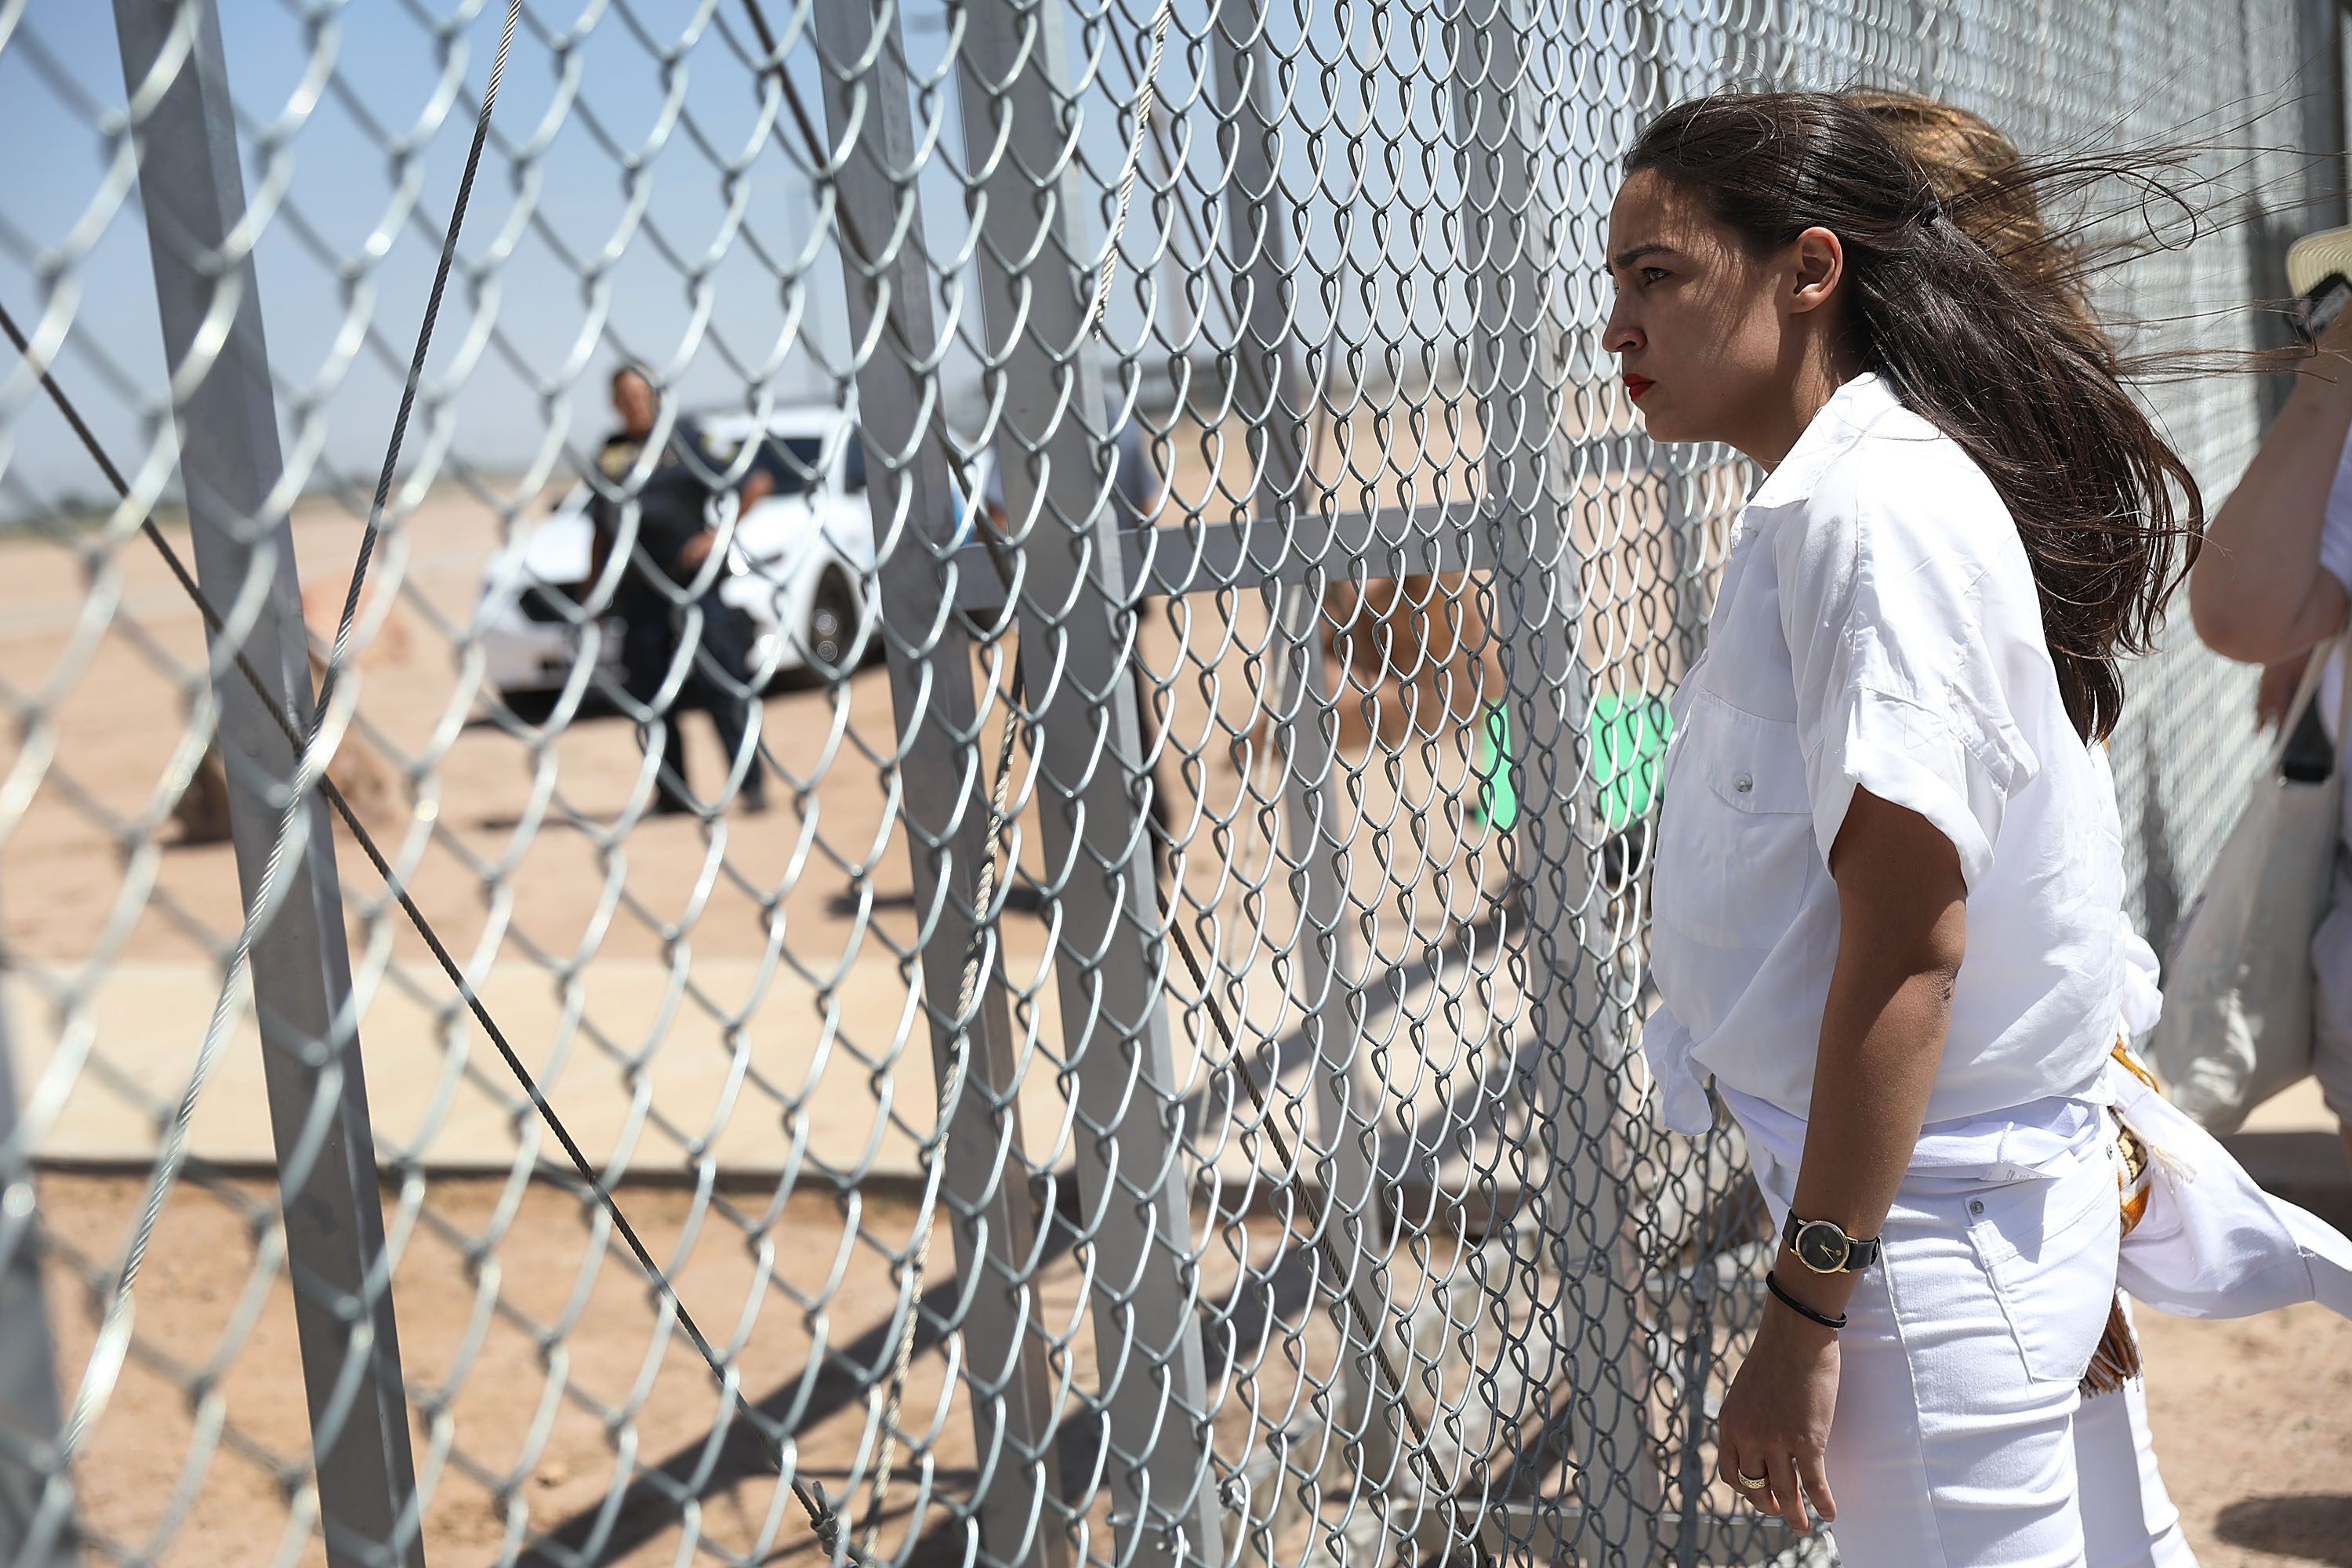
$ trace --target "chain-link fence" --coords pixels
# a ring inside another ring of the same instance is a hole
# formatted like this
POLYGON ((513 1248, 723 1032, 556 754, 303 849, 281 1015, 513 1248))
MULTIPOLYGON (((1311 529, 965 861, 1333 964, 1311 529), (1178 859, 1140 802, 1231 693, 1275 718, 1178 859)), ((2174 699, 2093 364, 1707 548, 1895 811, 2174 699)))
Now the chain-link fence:
MULTIPOLYGON (((592 0, 573 13, 497 3, 0 0, 0 300, 25 340, 0 370, 0 682, 16 730, 0 809, 8 1048, 0 1052, 0 1541, 19 1562, 1197 1563, 1828 1561, 1711 1482, 1710 1417, 1755 1317, 1763 1233, 1732 1129, 1693 1143, 1654 1122, 1638 1056, 1654 763, 1747 473, 1722 452, 1651 447, 1599 351, 1613 163, 1648 111, 1726 79, 1906 87, 1977 108, 2032 148, 2202 134, 2235 145, 2338 147, 2333 2, 1457 0, 1425 8, 1234 0, 592 0), (435 285, 495 58, 505 66, 446 296, 435 285), (374 489, 430 295, 440 314, 388 495, 374 489)), ((2251 680, 2185 645, 2143 667, 2115 751, 2144 918, 2159 942, 2212 852, 2247 765, 2251 680)), ((2220 344, 2252 341, 2246 300, 2273 293, 2293 160, 2211 153, 2230 224, 2114 272, 2101 303, 2220 344)), ((2226 483, 2257 432, 2257 383, 2222 376, 2151 394, 2201 477, 2226 483)))

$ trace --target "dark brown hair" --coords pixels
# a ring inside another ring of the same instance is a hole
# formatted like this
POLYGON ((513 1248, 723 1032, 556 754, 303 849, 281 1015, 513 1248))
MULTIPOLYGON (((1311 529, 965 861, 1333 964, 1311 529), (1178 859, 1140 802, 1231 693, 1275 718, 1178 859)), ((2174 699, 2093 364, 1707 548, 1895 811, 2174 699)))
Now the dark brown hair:
POLYGON ((2086 741, 2105 738, 2119 718, 2124 694, 2116 660, 2153 647, 2170 594, 2193 560, 2203 531, 2203 500, 2191 474, 2124 386, 2114 352, 2085 310, 2068 247, 2043 228, 2030 169, 2008 163, 1950 184, 1951 201, 1860 95, 1793 92, 1715 95, 1672 107, 1645 127, 1624 163, 1627 175, 1647 169, 1696 197, 1758 254, 1775 252, 1814 226, 1839 236, 1846 267, 1844 329, 1860 363, 1969 453, 2004 500, 2033 568, 2048 650, 2071 723, 2086 741))
POLYGON ((1917 164, 1948 216, 2012 273, 2093 334, 2100 349, 2109 342, 2090 308, 2084 285, 2084 258, 2070 237, 2053 233, 2043 215, 2033 171, 2012 141, 1983 118, 1967 110, 1924 95, 1897 90, 1853 89, 1842 95, 1885 127, 1899 150, 1917 164))

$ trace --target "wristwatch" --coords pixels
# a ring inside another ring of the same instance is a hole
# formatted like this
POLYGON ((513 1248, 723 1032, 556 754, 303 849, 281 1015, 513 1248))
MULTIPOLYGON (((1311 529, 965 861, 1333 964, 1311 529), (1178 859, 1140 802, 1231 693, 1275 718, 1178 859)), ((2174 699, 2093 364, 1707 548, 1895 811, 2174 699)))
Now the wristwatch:
POLYGON ((1801 1220, 1791 1211, 1784 1226, 1781 1238, 1801 1263, 1816 1274, 1860 1272, 1878 1260, 1882 1242, 1875 1237, 1866 1239, 1852 1237, 1834 1223, 1827 1220, 1801 1220))

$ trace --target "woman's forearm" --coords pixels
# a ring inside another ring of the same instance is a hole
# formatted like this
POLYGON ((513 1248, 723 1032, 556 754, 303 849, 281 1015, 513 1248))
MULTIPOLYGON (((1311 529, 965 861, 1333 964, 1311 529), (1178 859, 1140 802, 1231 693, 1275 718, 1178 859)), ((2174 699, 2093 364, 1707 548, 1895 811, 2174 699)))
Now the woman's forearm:
MULTIPOLYGON (((1851 969, 1880 971, 1877 978, 1832 986, 1793 1210, 1803 1218, 1832 1220, 1852 1237, 1877 1236, 1914 1153, 1943 1050, 1951 994, 1951 974, 1940 968, 1889 976, 1883 959, 1862 953, 1852 966, 1842 951, 1838 970, 1842 980, 1851 969)), ((1781 1284, 1820 1311, 1841 1312, 1856 1282, 1853 1275, 1814 1276, 1784 1249, 1775 1266, 1781 1284)))
MULTIPOLYGON (((1858 789, 1830 862, 1841 896, 1841 943, 1825 1006, 1804 1151, 1794 1198, 1795 1212, 1804 1219, 1829 1219, 1857 1238, 1876 1236, 1910 1163, 1943 1053, 1954 985, 1965 946, 1965 884, 1951 843, 1922 816, 1858 789)), ((1784 1249, 1774 1267, 1780 1283, 1818 1311, 1841 1312, 1856 1282, 1853 1274, 1814 1275, 1784 1249)))
POLYGON ((2352 365, 2340 352, 2352 349, 2352 314, 2328 334, 2324 352, 2299 371, 2297 385, 2234 489, 2210 521, 2205 545, 2190 577, 2189 605, 2200 637, 2218 652, 2246 662, 2271 663, 2304 649, 2334 630, 2343 613, 2342 593, 2318 569, 2319 550, 2326 504, 2352 423, 2352 365))

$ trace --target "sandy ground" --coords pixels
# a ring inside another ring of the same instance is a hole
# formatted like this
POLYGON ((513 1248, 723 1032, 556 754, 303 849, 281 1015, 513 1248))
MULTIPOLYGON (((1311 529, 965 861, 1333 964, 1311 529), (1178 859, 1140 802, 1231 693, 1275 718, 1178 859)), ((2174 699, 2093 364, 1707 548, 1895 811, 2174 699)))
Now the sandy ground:
MULTIPOLYGON (((685 1536, 675 1489, 699 1498, 696 1526, 724 1550, 809 1565, 824 1561, 803 1517, 750 1442, 730 1443, 699 1484, 690 1484, 719 1408, 712 1378, 680 1334, 655 1352, 657 1320, 636 1271, 565 1193, 534 1184, 506 1209, 499 1183, 444 1179, 388 1200, 388 1213, 417 1219, 394 1282, 419 1477, 433 1489, 425 1534, 427 1561, 441 1566, 493 1563, 508 1544, 551 1534, 558 1546, 591 1547, 605 1504, 618 1502, 596 1561, 644 1568, 677 1561, 685 1536), (488 1241, 496 1255, 477 1267, 467 1254, 488 1241)), ((138 1280, 138 1344, 104 1404, 79 1473, 87 1528, 178 1568, 262 1562, 293 1532, 298 1562, 324 1563, 286 1498, 306 1436, 289 1287, 265 1247, 268 1191, 254 1183, 175 1190, 138 1280)), ((706 1208, 679 1189, 628 1188, 623 1207, 657 1258, 688 1259, 675 1274, 681 1300, 718 1341, 741 1330, 740 1377, 752 1402, 777 1416, 807 1390, 798 1449, 803 1474, 835 1495, 855 1479, 860 1499, 872 1495, 860 1444, 871 1415, 851 1366, 889 1366, 896 1289, 880 1247, 904 1247, 915 1210, 891 1199, 849 1207, 803 1194, 767 1209, 760 1194, 721 1194, 706 1208), (752 1227, 767 1235, 765 1293, 759 1248, 740 1243, 752 1227), (757 1296, 761 1314, 744 1324, 744 1302, 757 1296), (818 1333, 829 1348, 810 1374, 818 1333)), ((60 1363, 77 1371, 89 1363, 95 1327, 80 1281, 118 1244, 143 1194, 130 1179, 49 1175, 41 1196, 59 1247, 47 1273, 60 1363)), ((975 1476, 970 1410, 962 1384, 945 1390, 946 1361, 929 1339, 911 1364, 901 1420, 929 1460, 904 1454, 882 1519, 881 1552, 896 1554, 928 1489, 970 1497, 975 1476)), ((1300 1380, 1244 1310, 1220 1426, 1222 1448, 1237 1453, 1257 1404, 1281 1408, 1300 1380)), ((1067 1245, 1053 1245, 1035 1295, 1038 1320, 1084 1387, 1091 1384, 1092 1331, 1067 1245)), ((1292 1347, 1328 1382, 1332 1341, 1319 1321, 1305 1322, 1292 1347)), ((934 1306, 952 1298, 952 1256, 942 1237, 930 1283, 934 1306)), ((1212 1300, 1229 1289, 1237 1270, 1213 1248, 1203 1277, 1212 1300)), ((1233 1231, 1242 1254, 1265 1258, 1274 1233, 1263 1226, 1233 1231)), ((1084 1475, 1091 1446, 1065 1436, 1061 1473, 1084 1475)), ((959 1554, 932 1539, 915 1561, 952 1564, 959 1554)))
POLYGON ((2167 1483, 2204 1568, 2289 1568, 2297 1563, 2352 1564, 2352 1324, 2310 1303, 2255 1319, 2231 1322, 2203 1322, 2141 1314, 2150 1419, 2167 1483))
MULTIPOLYGON (((626 724, 603 717, 536 736, 489 724, 447 633, 467 619, 496 528, 486 508, 446 491, 427 501, 384 564, 401 602, 362 669, 361 708, 378 755, 428 780, 434 823, 413 840, 417 898, 496 995, 593 959, 584 1020, 542 998, 527 1056, 578 1047, 601 1076, 560 1084, 634 1127, 639 1094, 649 1115, 637 1168, 673 1167, 699 1123, 672 1080, 639 1071, 635 1053, 725 1032, 729 1010, 761 1003, 744 1047, 752 1090, 734 1119, 775 1143, 784 1100, 852 1147, 905 1151, 927 1125, 928 1064, 912 1055, 903 952, 917 936, 907 858, 885 785, 893 721, 883 671, 769 700, 766 742, 786 782, 767 816, 641 822, 619 843, 639 758, 626 724), (598 979, 690 971, 667 1025, 596 1000, 598 979)), ((387 1198, 402 1256, 395 1288, 434 1564, 483 1565, 542 1533, 632 1566, 679 1562, 689 1528, 736 1552, 814 1564, 810 1537, 748 1444, 702 1449, 718 1407, 708 1375, 596 1224, 564 1192, 436 1170, 387 1198)), ((22 538, 0 542, 0 673, 22 713, 0 869, 0 932, 24 996, 13 1017, 30 1061, 92 1045, 71 1094, 106 1099, 142 1159, 177 1061, 138 1057, 157 1040, 184 1052, 202 1032, 203 975, 238 916, 229 847, 177 845, 158 795, 183 733, 200 624, 142 549, 90 557, 22 538)), ((91 1436, 79 1473, 89 1524, 122 1552, 173 1566, 322 1561, 299 1499, 305 1424, 289 1297, 263 1185, 239 1179, 175 1188, 144 1261, 130 1360, 87 1389, 91 1436)), ((913 1211, 897 1197, 772 1196, 752 1181, 700 1198, 677 1185, 629 1184, 626 1206, 714 1339, 741 1338, 743 1386, 754 1401, 809 1399, 801 1462, 831 1491, 866 1477, 867 1405, 847 1366, 887 1364, 893 1254, 908 1243, 913 1211)), ((2352 1563, 2352 1329, 2308 1311, 2239 1326, 2150 1321, 2151 1402, 2172 1485, 2207 1563, 2352 1563)), ((1249 747, 1264 715, 1250 663, 1266 636, 1263 603, 1247 592, 1162 612, 1142 639, 1171 702, 1165 767, 1187 842, 1178 886, 1206 922, 1229 1015, 1269 1038, 1295 1027, 1296 904, 1267 837, 1280 812, 1249 747)), ((1505 874, 1501 845, 1454 808, 1470 762, 1460 725, 1392 710, 1352 712, 1333 831, 1353 844, 1350 932, 1369 975, 1478 919, 1505 874)), ((1598 490, 1580 526, 1612 545, 1588 551, 1588 652, 1619 690, 1655 690, 1679 672, 1670 563, 1641 503, 1598 490)), ((1217 1441, 1236 1454, 1331 1373, 1334 1336, 1289 1274, 1237 1294, 1217 1441)), ((1474 971, 1423 975, 1396 998, 1373 1051, 1393 1095, 1434 1106, 1516 996, 1516 970, 1486 947, 1474 971)), ((131 1177, 51 1169, 41 1181, 59 1364, 80 1380, 97 1345, 83 1285, 115 1267, 142 1194, 131 1177)), ((1050 930, 1028 917, 1005 921, 1006 963, 1040 1047, 1023 1089, 1025 1156, 1050 1169, 1068 1155, 1050 930)), ((881 1524, 885 1551, 902 1544, 923 1487, 969 1488, 975 1467, 964 1389, 933 1351, 915 1359, 903 1420, 929 1458, 903 1470, 881 1524)), ((1038 1272, 1036 1319, 1079 1387, 1093 1376, 1093 1327, 1077 1256, 1063 1246, 1038 1272)), ((347 848, 352 938, 365 967, 415 963, 415 935, 376 916, 347 848)), ((1270 1226, 1253 1221, 1210 1247, 1202 1287, 1213 1300, 1271 1253, 1270 1226)), ((380 1004, 364 1027, 371 1051, 448 1049, 422 1009, 380 1004)), ((333 507, 305 502, 295 532, 305 563, 349 560, 358 529, 333 507)), ((508 1160, 515 1131, 502 1113, 466 1123, 477 1165, 508 1160)), ((253 1080, 225 1071, 212 1099, 257 1126, 253 1080)), ((692 774, 708 783, 719 763, 707 722, 688 721, 692 774)), ((1197 1076, 1208 1029, 1197 1010, 1179 1028, 1180 1070, 1197 1076)), ((720 1144, 738 1177, 777 1166, 774 1150, 720 1144)), ((1034 803, 1022 813, 1024 874, 1043 877, 1034 803)), ((1094 1458, 1083 1441, 1056 1457, 1076 1477, 1094 1458)), ((387 826, 411 821, 395 788, 387 826)))
MULTIPOLYGON (((600 1247, 572 1197, 535 1185, 507 1213, 497 1183, 446 1179, 389 1202, 394 1215, 418 1214, 396 1281, 402 1348, 419 1413, 414 1429, 420 1473, 430 1478, 426 1558, 441 1568, 493 1563, 507 1542, 541 1536, 583 1547, 609 1495, 622 1491, 602 1561, 644 1568, 677 1561, 686 1530, 633 1463, 683 1479, 692 1472, 716 1409, 710 1379, 677 1335, 648 1360, 656 1320, 627 1262, 600 1247), (494 1262, 470 1267, 468 1246, 496 1238, 494 1262)), ((279 1489, 305 1435, 289 1289, 256 1240, 268 1233, 266 1188, 234 1183, 211 1192, 183 1186, 170 1202, 139 1285, 139 1345, 104 1406, 79 1476, 89 1526, 177 1568, 261 1563, 300 1528, 279 1489)), ((2352 1563, 2352 1325, 2309 1306, 2237 1324, 2141 1316, 2150 1409, 2166 1477, 2206 1568, 2352 1563)), ((774 1280, 740 1357, 745 1388, 764 1405, 802 1387, 816 1325, 826 1330, 832 1375, 816 1378, 800 1453, 807 1474, 835 1492, 850 1478, 868 1412, 841 1377, 846 1363, 882 1361, 895 1291, 877 1245, 903 1246, 912 1210, 894 1201, 869 1202, 853 1222, 834 1202, 801 1194, 772 1217, 774 1280), (824 1310, 812 1317, 792 1304, 795 1290, 824 1310)), ((687 1237, 696 1205, 687 1192, 633 1186, 623 1205, 658 1257, 688 1251, 678 1286, 689 1310, 722 1339, 736 1324, 757 1268, 742 1238, 766 1205, 757 1194, 720 1194, 687 1237)), ((42 1202, 63 1250, 49 1270, 53 1319, 65 1367, 86 1365, 93 1327, 72 1263, 107 1257, 133 1214, 141 1189, 125 1179, 48 1175, 42 1202)), ((747 1444, 724 1447, 699 1495, 698 1527, 728 1552, 765 1551, 810 1568, 822 1558, 747 1444)), ((970 1415, 960 1385, 942 1396, 943 1358, 933 1349, 914 1359, 904 1426, 930 1433, 930 1484, 966 1496, 973 1478, 970 1415)), ((1252 1426, 1247 1406, 1278 1409, 1298 1384, 1280 1349, 1253 1353, 1247 1312, 1219 1428, 1221 1449, 1237 1453, 1252 1426)), ((1083 1384, 1091 1344, 1077 1270, 1064 1252, 1041 1273, 1040 1319, 1056 1337, 1069 1332, 1083 1384)), ((1328 1377, 1332 1341, 1318 1315, 1289 1301, 1276 1322, 1295 1322, 1309 1376, 1328 1377)), ((901 1546, 919 1483, 896 1484, 881 1536, 886 1553, 901 1546)), ((1212 1247, 1206 1293, 1218 1298, 1235 1277, 1212 1247)), ((1273 1232, 1260 1224, 1244 1247, 1262 1264, 1273 1232)), ((955 1560, 933 1541, 917 1561, 955 1560)), ((323 1562, 314 1541, 296 1559, 323 1562)))
MULTIPOLYGON (((640 752, 625 721, 596 715, 541 732, 493 721, 462 643, 500 525, 483 501, 446 486, 410 515, 379 557, 370 612, 396 594, 352 678, 366 750, 389 775, 376 830, 405 847, 415 896, 488 997, 511 999, 519 1048, 605 1149, 634 1136, 633 1168, 674 1170, 707 1142, 739 1182, 799 1156, 844 1173, 898 1169, 929 1121, 930 1078, 905 960, 919 936, 906 843, 888 782, 895 724, 885 671, 772 694, 762 738, 782 781, 766 815, 632 822, 640 752), (736 1100, 682 1091, 667 1068, 715 1038, 727 1048, 704 1058, 736 1100), (623 1005, 598 987, 634 975, 623 1005)), ((142 540, 0 538, 0 676, 20 718, 0 849, 0 913, 20 1081, 44 1141, 79 1126, 84 1163, 146 1160, 203 1037, 208 979, 241 914, 231 847, 184 842, 166 816, 202 676, 202 625, 142 540)), ((392 1227, 406 1243, 396 1282, 435 1561, 481 1562, 545 1529, 621 1530, 614 1561, 669 1562, 679 1545, 675 1509, 637 1533, 593 1522, 619 1451, 684 1465, 715 1414, 706 1375, 679 1341, 655 1353, 646 1294, 560 1191, 446 1174, 509 1163, 520 1142, 513 1098, 471 1105, 487 1053, 415 1004, 448 999, 347 843, 341 856, 354 960, 379 998, 361 1022, 377 1100, 465 1131, 399 1199, 392 1227)), ((304 1432, 288 1301, 262 1188, 247 1182, 171 1192, 141 1282, 129 1363, 94 1384, 85 1479, 91 1526, 129 1551, 175 1563, 252 1563, 305 1523, 280 1499, 304 1432)), ((1299 937, 1293 879, 1273 852, 1283 808, 1265 748, 1266 596, 1248 584, 1157 609, 1140 637, 1167 707, 1160 775, 1176 802, 1179 892, 1191 907, 1229 1020, 1268 1041, 1297 1035, 1299 937)), ((1495 829, 1465 821, 1471 707, 1360 688, 1340 708, 1344 758, 1323 830, 1353 847, 1342 950, 1360 982, 1486 918, 1507 872, 1495 829)), ((671 1186, 629 1189, 656 1253, 688 1252, 679 1287, 715 1338, 748 1334, 743 1376, 757 1398, 787 1390, 817 1344, 880 1333, 909 1216, 884 1198, 849 1209, 806 1192, 772 1203, 736 1185, 704 1205, 671 1186)), ((1402 1101, 1457 1097, 1517 984, 1489 935, 1474 963, 1402 981, 1373 1046, 1402 1101)), ((1026 913, 1003 922, 1004 964, 1028 1053, 1014 1151, 1045 1170, 1071 1158, 1052 929, 1026 913)), ((1626 536, 1622 549, 1592 552, 1591 655, 1649 690, 1675 667, 1653 654, 1668 559, 1637 537, 1644 514, 1595 482, 1587 533, 1626 536)), ((42 1215, 86 1277, 116 1268, 138 1196, 131 1179, 50 1170, 42 1215)), ((198 1099, 196 1153, 267 1151, 255 1058, 225 1061, 198 1099)), ((335 604, 360 528, 338 505, 312 497, 292 519, 306 597, 335 604)), ((797 1526, 767 1525, 774 1487, 743 1479, 711 1488, 698 1524, 741 1550, 806 1547, 797 1526)), ((851 1477, 868 1411, 837 1376, 803 1433, 811 1473, 833 1486, 851 1477)), ((1040 1278, 1041 1309, 1071 1377, 1095 1375, 1082 1274, 1066 1252, 1040 1278)), ((1286 1409, 1306 1375, 1260 1338, 1230 1418, 1248 1428, 1250 1397, 1286 1409)), ((1359 484, 1342 504, 1395 493, 1417 460, 1391 434, 1346 460, 1359 484)), ((1247 497, 1238 444, 1187 461, 1181 495, 1247 497)), ((96 1343, 78 1291, 58 1276, 59 1361, 78 1382, 96 1343)), ((972 1466, 968 1412, 937 1412, 939 1486, 972 1466)), ((1198 1090, 1211 1029, 1196 1006, 1176 1026, 1180 1095, 1198 1090)), ((1034 791, 1016 812, 1024 881, 1050 882, 1034 791)), ((688 718, 688 775, 707 789, 720 765, 708 722, 688 718)), ((938 1403, 941 1367, 919 1361, 908 1407, 938 1403)), ((1222 1164, 1264 1157, 1203 1117, 1222 1164)), ((982 658, 973 676, 999 704, 1007 669, 982 658)), ((1243 1236, 1219 1253, 1229 1273, 1263 1241, 1243 1236)), ((404 1147, 425 1131, 386 1121, 379 1146, 404 1147)))
MULTIPOLYGON (((904 958, 919 942, 906 836, 887 779, 896 737, 887 674, 877 665, 832 688, 778 689, 764 704, 763 744, 782 780, 765 816, 633 820, 641 763, 630 725, 607 714, 535 732, 494 723, 459 645, 499 525, 480 502, 444 489, 410 516, 377 571, 399 598, 354 676, 366 747, 394 777, 375 831, 409 858, 411 892, 486 994, 530 993, 546 1027, 520 1045, 540 1064, 585 1037, 620 1072, 686 1025, 715 1037, 747 1020, 753 1051, 751 1097, 765 1123, 774 1082, 823 1040, 838 1042, 831 1071, 864 1076, 900 1058, 914 1037, 904 958), (626 967, 696 977, 659 1010, 599 1012, 596 977, 626 967), (592 994, 576 1019, 561 988, 578 972, 592 994)), ((239 896, 230 845, 186 843, 165 815, 202 655, 201 624, 142 541, 88 555, 24 537, 0 541, 0 677, 26 716, 15 816, 0 846, 0 933, 26 997, 17 1025, 38 1043, 70 1036, 81 1006, 167 1022, 191 1046, 200 1031, 179 1021, 186 973, 156 992, 161 966, 215 963, 237 926, 239 896)), ((1268 640, 1266 608, 1255 592, 1185 601, 1153 616, 1142 642, 1170 708, 1158 777, 1174 802, 1180 889, 1231 1016, 1273 1037, 1293 1028, 1297 903, 1269 836, 1281 831, 1281 780, 1266 752, 1263 692, 1250 672, 1268 640)), ((1348 708, 1359 744, 1328 793, 1332 835, 1355 846, 1348 931, 1360 976, 1474 921, 1507 873, 1496 833, 1462 819, 1472 741, 1463 724, 1391 722, 1374 694, 1348 708)), ((348 843, 341 853, 352 950, 365 979, 397 963, 422 976, 428 1000, 446 1005, 449 989, 348 843)), ((1001 927, 1017 1012, 1048 1041, 1059 1033, 1052 931, 1024 914, 1001 927)), ((359 528, 339 507, 310 500, 296 509, 296 551, 305 563, 349 561, 359 528)), ((1024 895, 1050 880, 1035 791, 1023 769, 1015 814, 1024 895)), ((639 1159, 671 1168, 708 1101, 678 1110, 656 1101, 656 1133, 639 1159)), ((688 715, 688 777, 708 791, 723 771, 710 725, 688 715)), ((984 689, 986 752, 994 752, 1007 672, 1002 658, 975 671, 984 689)), ((493 1133, 482 1146, 435 1152, 459 1162, 504 1163, 512 1141, 493 1133)), ((142 1116, 174 1098, 138 1060, 116 1064, 153 1093, 142 1116)), ((152 1055, 111 1020, 99 1055, 152 1055)), ((1035 1157, 1053 1163, 1055 1107, 1045 1105, 1035 1157)), ((340 587, 331 566, 305 582, 334 603, 340 587)), ((434 1029, 401 1026, 435 1055, 434 1029)))

